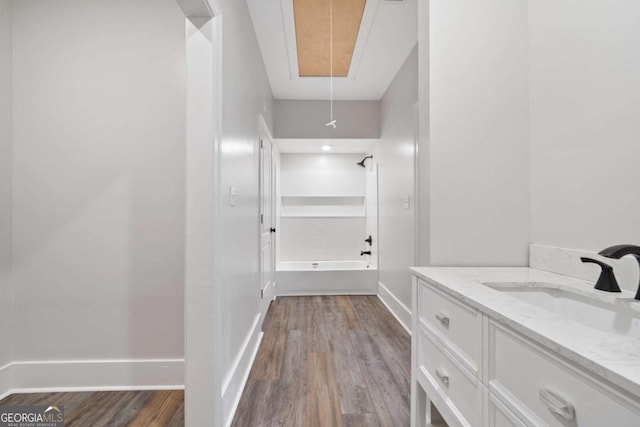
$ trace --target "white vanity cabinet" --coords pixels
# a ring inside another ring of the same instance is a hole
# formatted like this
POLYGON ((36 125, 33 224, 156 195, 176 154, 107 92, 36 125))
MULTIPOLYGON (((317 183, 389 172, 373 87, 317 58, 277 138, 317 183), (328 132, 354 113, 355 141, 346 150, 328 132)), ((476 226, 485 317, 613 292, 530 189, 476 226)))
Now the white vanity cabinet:
POLYGON ((459 426, 481 427, 534 426, 567 427, 640 427, 640 406, 638 398, 627 394, 596 375, 572 364, 544 346, 528 338, 454 296, 418 277, 413 278, 412 378, 414 389, 421 388, 424 392, 414 393, 412 404, 412 427, 430 425, 430 403, 434 405, 450 427, 459 426), (426 402, 417 401, 426 395, 426 402))

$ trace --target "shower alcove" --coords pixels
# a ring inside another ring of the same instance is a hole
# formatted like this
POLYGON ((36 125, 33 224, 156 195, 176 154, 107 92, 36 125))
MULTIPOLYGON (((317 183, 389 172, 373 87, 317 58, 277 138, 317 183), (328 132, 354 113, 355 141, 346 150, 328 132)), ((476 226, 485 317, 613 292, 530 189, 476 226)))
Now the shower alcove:
POLYGON ((377 165, 370 158, 362 168, 358 164, 368 152, 336 152, 324 153, 319 150, 305 150, 308 152, 295 152, 280 143, 277 157, 276 186, 276 218, 278 230, 276 244, 276 286, 278 295, 376 294, 378 277, 377 266, 377 219, 378 211, 377 188, 377 165), (371 235, 371 244, 365 241, 371 235))

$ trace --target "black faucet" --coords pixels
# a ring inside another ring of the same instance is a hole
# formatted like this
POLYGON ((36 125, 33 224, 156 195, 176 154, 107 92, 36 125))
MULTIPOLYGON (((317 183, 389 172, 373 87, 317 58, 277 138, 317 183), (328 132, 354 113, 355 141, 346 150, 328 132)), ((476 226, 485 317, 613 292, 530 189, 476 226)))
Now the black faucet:
POLYGON ((618 293, 621 292, 620 288, 616 280, 613 270, 613 268, 609 265, 591 258, 582 257, 581 260, 584 263, 593 263, 599 265, 602 269, 601 273, 599 277, 595 286, 595 289, 608 292, 614 292, 618 293))
MULTIPOLYGON (((630 255, 634 256, 640 268, 640 246, 632 245, 629 244, 625 245, 618 245, 607 248, 598 253, 598 254, 608 258, 615 259, 619 259, 626 255, 630 255)), ((640 300, 640 283, 635 296, 635 300, 640 300)))
POLYGON ((366 255, 371 255, 371 251, 361 251, 361 255, 360 253, 361 256, 366 255))

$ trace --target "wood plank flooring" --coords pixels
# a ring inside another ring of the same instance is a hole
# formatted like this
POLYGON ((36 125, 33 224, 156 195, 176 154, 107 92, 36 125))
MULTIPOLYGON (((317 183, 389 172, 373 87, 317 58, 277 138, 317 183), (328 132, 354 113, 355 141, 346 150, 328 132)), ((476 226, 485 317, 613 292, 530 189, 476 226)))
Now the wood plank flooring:
POLYGON ((65 427, 100 427, 107 426, 156 427, 179 427, 184 426, 184 391, 125 391, 123 392, 88 392, 13 394, 0 401, 0 405, 65 405, 65 427))
POLYGON ((264 324, 264 337, 237 411, 233 426, 238 427, 267 426, 317 427, 363 427, 410 426, 410 336, 375 296, 323 296, 319 297, 281 297, 271 305, 264 324))
MULTIPOLYGON (((380 427, 410 425, 410 337, 375 296, 324 296, 320 297, 281 297, 272 304, 264 323, 264 337, 237 411, 233 427, 270 426, 313 427, 380 427)), ((184 427, 184 393, 180 391, 126 391, 122 392, 94 392, 15 394, 0 401, 0 405, 65 405, 66 427, 137 426, 184 427)))

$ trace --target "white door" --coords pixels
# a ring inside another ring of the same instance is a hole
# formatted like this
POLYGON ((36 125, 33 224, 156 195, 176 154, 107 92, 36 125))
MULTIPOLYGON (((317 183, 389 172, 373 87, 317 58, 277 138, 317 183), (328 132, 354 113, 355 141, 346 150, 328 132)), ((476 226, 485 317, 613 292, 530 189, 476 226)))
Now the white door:
POLYGON ((260 213, 260 227, 261 259, 260 284, 261 306, 261 315, 263 320, 274 296, 274 249, 273 245, 275 229, 274 227, 273 202, 274 187, 273 176, 272 142, 264 134, 261 140, 260 158, 261 176, 260 192, 261 194, 260 213))

